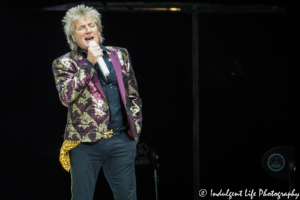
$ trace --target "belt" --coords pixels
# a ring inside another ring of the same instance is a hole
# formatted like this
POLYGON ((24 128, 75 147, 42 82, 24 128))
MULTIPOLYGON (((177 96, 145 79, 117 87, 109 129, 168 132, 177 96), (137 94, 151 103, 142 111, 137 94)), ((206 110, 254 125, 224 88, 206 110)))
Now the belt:
POLYGON ((113 137, 115 135, 119 135, 125 130, 118 130, 108 129, 104 132, 104 136, 103 134, 102 138, 107 139, 113 137))

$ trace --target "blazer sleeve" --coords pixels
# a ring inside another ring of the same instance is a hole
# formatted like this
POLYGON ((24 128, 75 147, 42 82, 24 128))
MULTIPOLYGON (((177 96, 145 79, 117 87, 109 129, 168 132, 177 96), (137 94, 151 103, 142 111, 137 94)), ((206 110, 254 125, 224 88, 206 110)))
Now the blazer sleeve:
POLYGON ((67 58, 60 58, 55 60, 54 61, 52 67, 53 72, 55 80, 56 88, 57 88, 60 100, 64 106, 69 107, 80 95, 84 90, 93 77, 97 73, 92 67, 91 68, 86 60, 81 67, 78 67, 76 62, 74 60, 67 58))
POLYGON ((126 48, 127 58, 127 71, 129 71, 128 83, 129 87, 129 94, 128 94, 130 106, 130 110, 132 113, 134 121, 136 127, 137 139, 139 139, 142 127, 142 110, 141 112, 142 106, 142 102, 140 98, 140 96, 138 92, 138 86, 134 71, 132 67, 131 60, 129 54, 129 53, 126 48))

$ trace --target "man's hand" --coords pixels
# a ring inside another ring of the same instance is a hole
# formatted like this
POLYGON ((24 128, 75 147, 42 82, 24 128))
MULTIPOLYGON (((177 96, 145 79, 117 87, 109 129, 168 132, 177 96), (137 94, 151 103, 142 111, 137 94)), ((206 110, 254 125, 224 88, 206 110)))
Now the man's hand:
POLYGON ((137 138, 135 138, 136 143, 138 143, 137 140, 137 138))
POLYGON ((87 56, 87 60, 89 60, 94 66, 97 62, 97 59, 101 56, 103 56, 103 51, 98 44, 97 46, 93 46, 88 48, 87 56))

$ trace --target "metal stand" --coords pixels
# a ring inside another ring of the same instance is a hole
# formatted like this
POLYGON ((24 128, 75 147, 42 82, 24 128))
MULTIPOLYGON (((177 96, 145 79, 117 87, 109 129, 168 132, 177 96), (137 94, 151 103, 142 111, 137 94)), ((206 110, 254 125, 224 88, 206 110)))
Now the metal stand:
MULTIPOLYGON (((288 174, 289 188, 289 192, 292 193, 295 188, 294 187, 295 181, 295 177, 296 169, 295 160, 293 160, 289 162, 288 165, 288 174)), ((294 200, 294 196, 293 196, 289 198, 291 199, 289 200, 294 200)))
POLYGON ((154 174, 155 188, 155 192, 156 200, 158 200, 158 189, 159 179, 158 170, 159 166, 158 159, 158 155, 155 155, 153 160, 154 174))

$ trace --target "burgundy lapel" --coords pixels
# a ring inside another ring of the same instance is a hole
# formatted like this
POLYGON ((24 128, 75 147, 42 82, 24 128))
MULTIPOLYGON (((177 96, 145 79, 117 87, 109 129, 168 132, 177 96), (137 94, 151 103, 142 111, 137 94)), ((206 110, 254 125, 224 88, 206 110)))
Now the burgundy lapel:
POLYGON ((117 80, 121 96, 122 100, 125 106, 125 91, 122 75, 121 66, 117 53, 112 52, 110 55, 108 55, 111 60, 112 64, 116 74, 117 78, 117 80))
POLYGON ((102 88, 100 84, 99 80, 97 76, 97 74, 95 74, 92 80, 94 84, 98 89, 104 98, 105 98, 105 99, 107 103, 107 100, 105 96, 102 88))
MULTIPOLYGON (((100 92, 107 102, 107 100, 105 96, 102 88, 100 84, 99 80, 97 76, 97 74, 95 74, 92 79, 92 80, 94 84, 100 92)), ((83 60, 75 60, 78 65, 78 66, 82 66, 83 64, 86 60, 86 58, 81 59, 83 60)))

